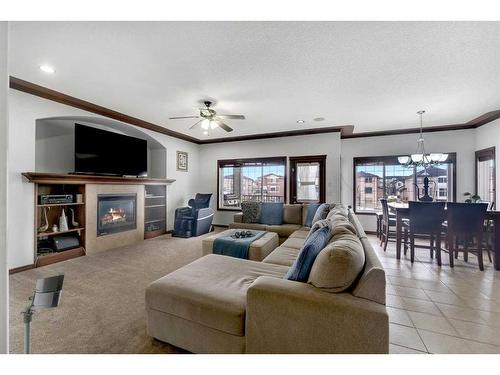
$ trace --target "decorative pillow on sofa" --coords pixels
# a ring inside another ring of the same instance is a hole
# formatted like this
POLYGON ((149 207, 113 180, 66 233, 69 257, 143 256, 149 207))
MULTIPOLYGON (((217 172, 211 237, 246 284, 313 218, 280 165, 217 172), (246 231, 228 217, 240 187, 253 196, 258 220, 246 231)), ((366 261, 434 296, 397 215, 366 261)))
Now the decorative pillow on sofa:
POLYGON ((316 221, 326 219, 328 214, 330 210, 330 205, 326 203, 324 203, 320 205, 316 211, 314 216, 312 220, 312 224, 313 226, 316 221))
POLYGON ((349 288, 357 279, 363 270, 365 262, 365 253, 362 244, 357 235, 350 233, 335 235, 328 245, 322 249, 315 259, 308 278, 309 283, 328 292, 337 293, 341 292, 349 288))
POLYGON ((333 222, 327 219, 322 219, 324 220, 319 220, 314 223, 309 231, 308 236, 307 234, 306 240, 315 232, 320 229, 327 227, 331 230, 329 231, 332 232, 333 226, 333 222))
POLYGON ((242 222, 245 223, 259 223, 260 221, 261 208, 261 204, 258 202, 241 202, 242 216, 242 222))
POLYGON ((304 224, 304 226, 308 227, 312 227, 312 222, 318 208, 321 204, 319 203, 312 203, 307 206, 307 213, 306 218, 304 224))
POLYGON ((283 224, 283 213, 284 203, 261 203, 260 222, 261 224, 274 225, 279 225, 283 224))
POLYGON ((300 251, 298 256, 284 278, 290 280, 303 282, 307 282, 312 267, 318 254, 319 254, 329 241, 331 236, 330 227, 323 227, 312 234, 306 241, 300 251))

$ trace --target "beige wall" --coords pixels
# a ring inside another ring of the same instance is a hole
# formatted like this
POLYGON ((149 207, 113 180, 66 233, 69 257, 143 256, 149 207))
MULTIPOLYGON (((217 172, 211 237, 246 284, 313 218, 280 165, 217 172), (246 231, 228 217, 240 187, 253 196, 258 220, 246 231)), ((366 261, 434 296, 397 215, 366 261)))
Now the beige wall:
POLYGON ((6 218, 7 214, 7 141, 8 133, 7 129, 8 121, 7 110, 8 94, 8 71, 7 66, 8 26, 8 22, 0 22, 0 354, 8 352, 8 276, 6 230, 7 222, 6 218))

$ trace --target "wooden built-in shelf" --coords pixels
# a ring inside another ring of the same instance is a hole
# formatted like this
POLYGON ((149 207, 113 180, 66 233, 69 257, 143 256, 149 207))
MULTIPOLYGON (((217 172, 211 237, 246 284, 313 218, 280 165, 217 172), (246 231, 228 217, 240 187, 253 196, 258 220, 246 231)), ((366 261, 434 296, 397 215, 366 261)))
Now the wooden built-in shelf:
POLYGON ((67 233, 78 232, 83 231, 86 229, 82 227, 83 228, 78 228, 70 229, 66 231, 50 232, 42 232, 37 234, 38 239, 39 238, 51 236, 64 234, 67 233))
POLYGON ((161 179, 153 178, 131 177, 105 176, 86 175, 74 174, 43 173, 38 172, 26 172, 21 174, 31 182, 42 184, 84 184, 88 183, 92 184, 110 184, 155 185, 163 185, 175 182, 175 179, 161 179))
POLYGON ((37 204, 37 207, 52 207, 69 206, 82 205, 86 204, 82 202, 80 203, 69 203, 51 204, 37 204))
POLYGON ((39 267, 59 262, 66 260, 71 259, 82 256, 86 254, 84 247, 79 247, 77 248, 63 251, 37 255, 36 261, 35 263, 35 267, 39 267))

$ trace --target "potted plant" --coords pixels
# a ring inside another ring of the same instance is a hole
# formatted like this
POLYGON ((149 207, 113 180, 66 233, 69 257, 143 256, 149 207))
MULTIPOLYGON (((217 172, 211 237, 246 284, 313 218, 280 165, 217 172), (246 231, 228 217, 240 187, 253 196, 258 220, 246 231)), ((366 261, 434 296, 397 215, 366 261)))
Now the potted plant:
POLYGON ((470 192, 466 192, 463 194, 465 198, 466 196, 465 203, 477 203, 481 201, 481 200, 480 196, 476 194, 471 194, 470 192))

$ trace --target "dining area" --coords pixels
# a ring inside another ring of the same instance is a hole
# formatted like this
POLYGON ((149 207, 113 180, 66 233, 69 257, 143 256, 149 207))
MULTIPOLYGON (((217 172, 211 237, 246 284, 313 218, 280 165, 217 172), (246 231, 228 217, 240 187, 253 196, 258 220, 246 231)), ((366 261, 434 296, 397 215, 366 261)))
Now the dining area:
POLYGON ((429 259, 436 262, 439 267, 443 266, 445 256, 449 267, 454 268, 457 259, 461 258, 465 262, 469 262, 469 256, 475 257, 480 271, 484 271, 486 261, 492 263, 495 270, 500 270, 500 211, 493 211, 494 203, 482 201, 475 203, 470 203, 435 201, 409 201, 405 202, 389 201, 384 198, 379 200, 382 210, 377 213, 377 236, 380 241, 380 245, 386 252, 388 241, 395 242, 396 252, 396 259, 400 260, 403 255, 408 255, 411 263, 415 262, 415 248, 427 249, 429 253, 429 259))

